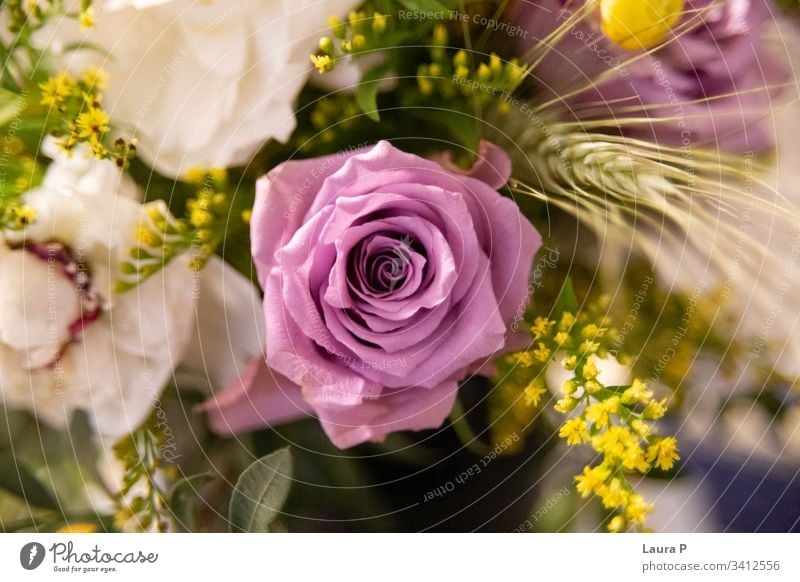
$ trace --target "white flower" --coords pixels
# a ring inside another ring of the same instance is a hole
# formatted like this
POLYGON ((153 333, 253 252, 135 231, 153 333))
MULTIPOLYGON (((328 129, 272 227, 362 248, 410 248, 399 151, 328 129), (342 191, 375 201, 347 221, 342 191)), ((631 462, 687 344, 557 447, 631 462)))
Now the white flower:
POLYGON ((42 186, 25 194, 25 202, 37 211, 37 220, 22 232, 7 232, 0 242, 0 396, 5 407, 30 409, 42 420, 58 428, 66 426, 76 408, 86 410, 99 432, 110 436, 125 434, 144 421, 188 345, 194 313, 192 274, 183 260, 177 260, 132 291, 120 295, 111 291, 122 259, 135 244, 134 235, 144 208, 130 195, 136 195, 136 187, 111 163, 85 159, 79 150, 71 160, 57 159, 49 168, 42 186))
POLYGON ((260 146, 271 138, 284 142, 295 128, 294 101, 312 69, 308 56, 315 51, 320 37, 328 33, 327 18, 334 13, 340 15, 359 4, 358 0, 108 0, 95 2, 96 25, 83 35, 74 20, 65 18, 41 32, 38 43, 57 50, 77 42, 101 47, 105 54, 88 49, 64 54, 62 63, 76 73, 89 64, 99 65, 110 73, 110 82, 104 103, 116 124, 133 130, 140 140, 139 153, 152 167, 169 176, 179 176, 192 167, 245 165, 260 146))

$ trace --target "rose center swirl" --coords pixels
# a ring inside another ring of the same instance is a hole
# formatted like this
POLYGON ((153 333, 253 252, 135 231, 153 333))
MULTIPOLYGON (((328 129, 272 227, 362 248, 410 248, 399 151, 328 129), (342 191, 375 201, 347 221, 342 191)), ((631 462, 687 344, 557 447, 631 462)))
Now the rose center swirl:
POLYGON ((378 298, 386 298, 403 289, 420 274, 415 272, 425 264, 425 253, 414 239, 403 233, 379 232, 371 235, 358 243, 350 252, 348 264, 348 280, 362 294, 378 298))

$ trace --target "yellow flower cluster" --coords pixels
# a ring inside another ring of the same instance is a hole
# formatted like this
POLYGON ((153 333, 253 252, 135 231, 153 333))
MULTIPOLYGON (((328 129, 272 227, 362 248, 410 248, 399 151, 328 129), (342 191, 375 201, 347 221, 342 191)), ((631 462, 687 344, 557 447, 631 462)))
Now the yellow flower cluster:
POLYGON ((310 55, 310 60, 320 74, 334 70, 337 62, 346 55, 355 54, 374 48, 375 40, 387 30, 388 24, 388 16, 370 8, 360 11, 351 11, 344 22, 336 16, 331 16, 328 21, 333 37, 322 37, 319 42, 318 49, 315 54, 310 55))
POLYGON ((430 52, 432 62, 419 65, 417 72, 418 89, 422 95, 438 94, 445 98, 451 98, 457 95, 467 98, 472 105, 482 108, 492 104, 498 104, 501 112, 507 111, 508 101, 500 98, 504 93, 509 94, 517 88, 526 75, 526 71, 515 58, 506 62, 494 52, 489 55, 488 61, 477 54, 470 55, 464 49, 460 50, 450 57, 445 49, 449 45, 447 30, 443 24, 437 24, 434 29, 430 52))
POLYGON ((317 137, 325 144, 329 144, 336 140, 337 135, 358 126, 358 122, 362 120, 360 116, 362 112, 353 95, 349 94, 338 93, 319 99, 316 103, 310 115, 311 125, 316 132, 315 136, 310 136, 305 143, 315 142, 317 137))
POLYGON ((78 17, 80 26, 81 32, 85 32, 95 26, 95 16, 93 4, 93 0, 81 0, 81 9, 78 17))
POLYGON ((107 136, 111 129, 108 115, 102 108, 102 92, 107 86, 108 77, 104 70, 90 66, 78 80, 65 72, 57 74, 38 85, 41 92, 40 104, 48 107, 56 122, 50 131, 59 138, 56 144, 70 156, 78 144, 86 144, 96 159, 112 159, 121 167, 125 166, 136 150, 136 139, 126 141, 118 138, 110 148, 106 144, 107 136))
POLYGON ((19 230, 24 229, 27 225, 32 223, 36 220, 37 214, 36 209, 21 203, 17 200, 13 200, 10 204, 4 204, 0 200, 0 230, 19 230))
MULTIPOLYGON (((224 239, 226 230, 232 227, 230 220, 232 208, 227 171, 223 168, 190 169, 184 177, 184 182, 195 188, 195 194, 186 201, 186 218, 175 218, 162 200, 156 200, 146 205, 144 213, 134 235, 138 245, 129 252, 129 260, 122 265, 120 278, 115 285, 115 291, 122 292, 132 289, 157 272, 181 253, 187 251, 191 252, 189 265, 192 270, 199 271, 204 267, 224 239)), ((244 224, 249 222, 249 210, 244 210, 239 213, 244 224)))
POLYGON ((564 312, 558 320, 536 317, 530 327, 533 342, 530 349, 505 356, 499 360, 494 390, 489 400, 494 441, 511 432, 524 433, 534 422, 531 408, 538 407, 546 391, 544 376, 548 366, 559 365, 572 374, 559 388, 555 410, 567 416, 559 430, 559 435, 570 446, 590 446, 600 457, 599 463, 585 467, 575 479, 577 491, 584 497, 597 496, 605 507, 615 512, 608 525, 610 532, 643 527, 645 518, 652 508, 634 489, 628 477, 632 473, 645 473, 654 467, 669 471, 679 459, 676 438, 661 438, 652 423, 666 413, 666 400, 655 400, 653 391, 642 381, 636 379, 628 386, 605 386, 600 378, 598 360, 611 357, 610 350, 619 334, 610 326, 607 315, 608 299, 601 298, 579 314, 564 312))

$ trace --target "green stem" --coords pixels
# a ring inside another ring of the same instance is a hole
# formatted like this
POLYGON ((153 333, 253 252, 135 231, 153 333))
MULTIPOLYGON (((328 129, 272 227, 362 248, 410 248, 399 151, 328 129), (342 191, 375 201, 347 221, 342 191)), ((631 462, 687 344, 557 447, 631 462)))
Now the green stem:
POLYGON ((450 415, 450 422, 460 441, 469 451, 476 455, 485 456, 491 449, 484 443, 478 439, 468 422, 461 403, 457 398, 450 415))

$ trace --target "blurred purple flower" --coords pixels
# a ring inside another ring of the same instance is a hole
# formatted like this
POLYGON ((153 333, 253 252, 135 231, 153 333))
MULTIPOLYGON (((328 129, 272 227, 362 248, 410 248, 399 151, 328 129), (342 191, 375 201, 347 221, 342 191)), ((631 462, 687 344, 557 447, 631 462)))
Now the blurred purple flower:
MULTIPOLYGON (((675 27, 673 40, 647 56, 623 50, 604 38, 590 16, 570 29, 554 46, 533 73, 543 99, 556 98, 578 119, 614 119, 614 125, 625 118, 646 117, 651 121, 633 125, 622 120, 621 130, 625 135, 652 140, 664 145, 680 146, 703 145, 733 151, 768 149, 775 144, 770 122, 773 99, 789 77, 788 71, 770 50, 763 36, 764 29, 774 10, 769 0, 687 0, 685 18, 675 27)), ((516 48, 525 53, 567 19, 580 3, 567 4, 559 0, 525 0, 515 4, 512 14, 530 33, 516 48)))

